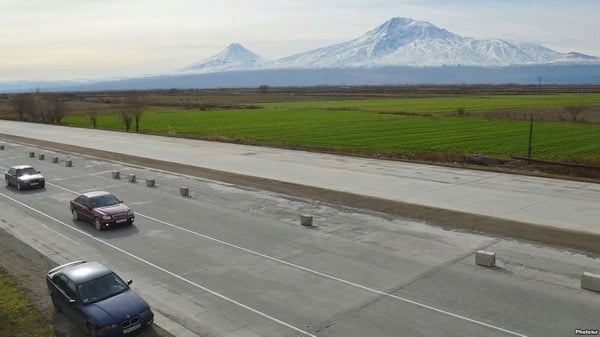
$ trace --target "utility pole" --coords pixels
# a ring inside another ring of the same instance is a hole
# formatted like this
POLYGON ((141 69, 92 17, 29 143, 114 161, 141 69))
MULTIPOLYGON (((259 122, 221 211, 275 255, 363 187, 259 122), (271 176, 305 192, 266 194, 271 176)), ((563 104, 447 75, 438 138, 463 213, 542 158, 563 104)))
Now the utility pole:
MULTIPOLYGON (((528 148, 528 158, 531 159, 532 147, 532 142, 533 124, 533 114, 531 114, 530 117, 529 135, 528 148)), ((528 162, 529 164, 529 161, 528 162)))

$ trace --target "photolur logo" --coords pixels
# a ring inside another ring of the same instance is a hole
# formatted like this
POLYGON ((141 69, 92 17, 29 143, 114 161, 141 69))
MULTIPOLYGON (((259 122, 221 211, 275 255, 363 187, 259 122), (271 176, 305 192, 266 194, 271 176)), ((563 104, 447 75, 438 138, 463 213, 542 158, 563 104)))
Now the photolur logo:
POLYGON ((599 334, 599 330, 593 329, 575 329, 575 335, 594 336, 599 334))

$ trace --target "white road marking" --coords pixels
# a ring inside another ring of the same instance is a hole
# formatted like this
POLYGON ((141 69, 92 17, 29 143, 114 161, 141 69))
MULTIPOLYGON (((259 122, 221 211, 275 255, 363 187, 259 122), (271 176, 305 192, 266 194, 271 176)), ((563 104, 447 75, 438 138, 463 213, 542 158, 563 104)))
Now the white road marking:
MULTIPOLYGON (((85 232, 30 206, 3 193, 0 193, 1 196, 18 204, 32 211, 50 219, 76 232, 107 246, 146 264, 167 274, 224 300, 248 310, 270 320, 280 324, 298 332, 306 336, 313 337, 319 337, 308 332, 260 311, 219 293, 183 277, 157 265, 136 255, 85 232)), ((61 189, 69 191, 64 188, 61 189)))
MULTIPOLYGON (((527 337, 529 336, 510 330, 506 329, 487 323, 461 315, 457 314, 409 299, 362 285, 328 274, 286 261, 249 249, 200 233, 181 227, 153 217, 136 212, 136 215, 181 231, 228 246, 232 248, 246 252, 260 257, 286 265, 290 267, 314 274, 332 280, 357 288, 373 293, 391 298, 439 313, 469 322, 511 335, 521 337, 527 337)), ((54 184, 49 184, 61 189, 75 194, 79 193, 54 184)))

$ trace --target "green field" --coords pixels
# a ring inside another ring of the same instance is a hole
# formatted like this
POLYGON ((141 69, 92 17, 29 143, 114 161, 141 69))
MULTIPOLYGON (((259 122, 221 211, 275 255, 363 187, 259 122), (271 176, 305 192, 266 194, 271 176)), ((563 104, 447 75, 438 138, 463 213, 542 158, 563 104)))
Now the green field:
MULTIPOLYGON (((544 109, 555 109, 571 105, 600 106, 600 94, 562 94, 553 95, 417 98, 407 99, 380 99, 262 103, 262 109, 221 109, 201 111, 164 107, 150 107, 142 117, 140 132, 147 133, 242 142, 256 144, 304 148, 313 148, 352 153, 375 154, 413 158, 419 158, 447 154, 460 154, 469 155, 477 153, 503 158, 513 155, 526 155, 529 125, 528 120, 510 118, 505 120, 485 118, 484 113, 491 111, 523 112, 523 117, 532 110, 542 117, 535 121, 533 143, 535 157, 557 160, 581 160, 600 163, 600 124, 551 121, 543 116, 544 109), (468 116, 458 116, 457 109, 468 111, 468 116)), ((124 130, 123 124, 116 114, 105 113, 98 117, 98 128, 124 130)), ((66 117, 63 121, 66 125, 90 127, 91 123, 84 112, 66 117)))
POLYGON ((25 293, 25 292, 17 283, 4 269, 0 268, 0 336, 27 337, 33 336, 40 337, 46 336, 50 337, 55 335, 43 318, 40 312, 38 312, 30 298, 25 293))

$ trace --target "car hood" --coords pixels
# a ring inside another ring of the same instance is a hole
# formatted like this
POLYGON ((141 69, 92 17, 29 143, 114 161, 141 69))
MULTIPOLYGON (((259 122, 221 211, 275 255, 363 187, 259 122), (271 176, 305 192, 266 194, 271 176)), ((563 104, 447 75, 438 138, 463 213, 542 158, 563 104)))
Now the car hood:
POLYGON ((127 291, 101 301, 85 305, 81 307, 85 314, 93 320, 96 325, 101 326, 115 323, 117 324, 132 317, 137 316, 149 307, 146 301, 144 300, 132 290, 128 289, 127 291))
POLYGON ((118 204, 102 207, 96 208, 95 210, 103 215, 112 215, 127 212, 131 209, 126 205, 121 203, 122 204, 118 204))
POLYGON ((40 174, 35 174, 31 175, 23 175, 18 177, 19 180, 24 181, 28 181, 32 180, 43 179, 44 177, 40 174))

